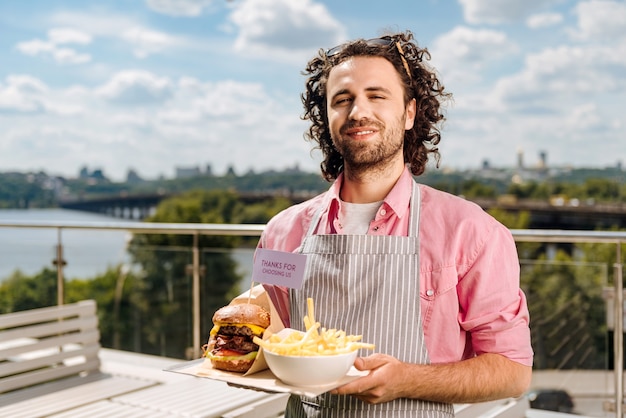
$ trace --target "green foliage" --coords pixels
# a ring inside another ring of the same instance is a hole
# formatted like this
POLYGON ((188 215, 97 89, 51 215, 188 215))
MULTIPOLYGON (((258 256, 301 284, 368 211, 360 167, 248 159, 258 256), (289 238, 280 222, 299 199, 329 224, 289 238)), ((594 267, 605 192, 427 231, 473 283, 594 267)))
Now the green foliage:
POLYGON ((603 269, 597 265, 578 262, 561 249, 551 258, 541 257, 534 262, 522 261, 522 285, 528 300, 528 305, 531 316, 531 333, 535 357, 534 367, 538 369, 601 369, 606 366, 607 349, 606 342, 607 332, 602 291, 604 280, 603 269))
MULTIPOLYGON (((192 275, 191 268, 193 260, 191 249, 196 239, 201 260, 201 325, 207 336, 212 324, 212 314, 239 293, 239 284, 243 278, 236 272, 237 265, 228 250, 242 245, 242 238, 234 236, 198 236, 163 234, 138 234, 133 237, 129 250, 135 262, 140 265, 143 275, 141 279, 144 307, 134 313, 139 316, 142 325, 141 352, 180 358, 191 343, 190 339, 191 331, 192 275)), ((194 190, 162 201, 154 215, 147 219, 148 222, 187 223, 265 223, 276 213, 291 203, 285 199, 273 199, 266 202, 247 205, 242 202, 237 193, 229 191, 211 190, 194 190)))
MULTIPOLYGON (((71 280, 65 283, 65 302, 71 302, 87 299, 96 299, 99 309, 102 346, 184 359, 192 342, 192 270, 194 237, 189 235, 159 234, 135 234, 128 248, 133 260, 133 265, 113 268, 96 277, 71 280)), ((274 214, 292 204, 286 197, 246 205, 235 192, 215 190, 195 190, 162 201, 149 222, 186 223, 266 223, 274 214)), ((243 244, 241 237, 200 235, 196 237, 201 267, 200 277, 201 325, 207 337, 212 325, 212 314, 239 293, 239 285, 242 279, 236 270, 237 265, 229 251, 243 244)), ((56 271, 46 269, 30 278, 17 271, 0 285, 0 312, 11 312, 57 304, 57 280, 56 271)), ((251 237, 249 243, 255 243, 258 237, 251 237)))
POLYGON ((511 229, 526 229, 530 224, 530 213, 527 211, 521 211, 517 213, 509 212, 505 210, 501 209, 492 209, 487 212, 508 228, 511 229))
POLYGON ((57 272, 46 268, 32 277, 26 276, 18 271, 14 272, 8 279, 0 283, 0 313, 5 313, 49 306, 56 305, 57 301, 57 272))
POLYGON ((586 180, 583 186, 584 193, 584 197, 591 198, 601 201, 611 201, 619 199, 620 195, 620 184, 616 182, 603 179, 598 179, 592 178, 586 180))
POLYGON ((511 183, 507 191, 510 194, 522 199, 537 199, 546 200, 550 198, 554 193, 550 184, 546 182, 528 182, 524 183, 511 183))
MULTIPOLYGON (((110 269, 96 277, 68 281, 65 286, 66 301, 71 302, 89 298, 98 301, 102 342, 104 346, 152 354, 183 358, 191 343, 192 255, 193 236, 158 234, 135 234, 130 247, 133 264, 110 269)), ((522 267, 522 286, 528 298, 531 315, 531 328, 537 368, 602 368, 607 357, 605 316, 602 289, 610 279, 616 251, 614 245, 580 244, 558 247, 558 252, 544 243, 517 243, 522 267)), ((196 189, 162 201, 150 222, 187 223, 265 223, 274 215, 292 203, 284 197, 247 205, 235 191, 196 189)), ((236 265, 230 251, 243 245, 253 245, 258 238, 197 236, 201 267, 200 281, 202 331, 208 336, 213 312, 235 296, 242 278, 236 273, 236 265)), ((0 312, 11 312, 56 304, 56 271, 45 269, 30 278, 17 271, 0 284, 0 312)), ((622 192, 608 182, 584 181, 573 185, 538 183, 527 183, 511 189, 512 194, 524 198, 533 198, 558 192, 601 200, 622 192)), ((529 213, 514 214, 495 209, 491 214, 509 228, 526 229, 529 223, 529 213)), ((473 181, 465 181, 456 193, 477 196, 491 196, 498 187, 487 187, 473 181)))
POLYGON ((102 346, 131 351, 139 351, 142 332, 140 325, 136 319, 140 316, 136 314, 145 311, 146 305, 142 302, 145 295, 141 290, 140 278, 125 266, 110 267, 105 273, 89 279, 75 279, 67 282, 65 300, 69 303, 76 302, 87 299, 94 299, 97 303, 100 322, 101 342, 102 346))
POLYGON ((0 208, 32 208, 37 207, 41 208, 50 207, 55 205, 54 196, 53 191, 46 187, 46 181, 47 177, 43 174, 27 174, 11 173, 9 174, 0 174, 0 208))
POLYGON ((588 178, 581 182, 563 181, 558 181, 554 180, 541 182, 533 181, 522 183, 511 183, 506 192, 522 199, 531 199, 546 200, 555 195, 560 195, 581 200, 591 200, 599 202, 618 202, 626 200, 626 189, 619 179, 595 178, 588 178))
POLYGON ((275 197, 264 202, 260 202, 244 205, 238 214, 237 219, 239 219, 238 223, 247 224, 265 224, 276 214, 292 205, 292 203, 288 198, 282 197, 275 197))

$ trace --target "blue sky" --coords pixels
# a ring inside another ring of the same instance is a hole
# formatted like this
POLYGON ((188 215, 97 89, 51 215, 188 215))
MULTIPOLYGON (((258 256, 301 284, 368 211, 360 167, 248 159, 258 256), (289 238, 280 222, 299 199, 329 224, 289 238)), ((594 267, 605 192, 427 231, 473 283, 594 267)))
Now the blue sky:
POLYGON ((521 151, 526 166, 537 165, 539 152, 545 152, 550 166, 613 167, 626 157, 626 2, 613 0, 390 0, 386 1, 310 0, 31 0, 0 2, 0 171, 40 171, 72 177, 83 167, 102 170, 114 180, 123 180, 130 168, 144 178, 173 177, 176 167, 210 167, 218 175, 233 165, 238 173, 299 166, 302 170, 317 171, 320 161, 302 135, 306 127, 299 98, 305 81, 300 71, 319 48, 329 48, 348 39, 376 37, 386 30, 412 30, 421 46, 427 47, 444 84, 455 96, 448 109, 440 146, 442 154, 441 169, 478 168, 486 159, 493 166, 514 166, 521 151))

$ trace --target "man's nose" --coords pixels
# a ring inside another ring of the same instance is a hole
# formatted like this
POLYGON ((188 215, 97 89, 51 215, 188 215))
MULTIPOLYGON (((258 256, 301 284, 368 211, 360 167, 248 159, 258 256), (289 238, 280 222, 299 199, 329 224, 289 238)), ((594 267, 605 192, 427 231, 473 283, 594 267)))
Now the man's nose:
POLYGON ((359 97, 353 99, 352 106, 350 110, 349 117, 352 120, 360 120, 364 118, 369 118, 371 110, 368 101, 364 98, 357 98, 359 97))

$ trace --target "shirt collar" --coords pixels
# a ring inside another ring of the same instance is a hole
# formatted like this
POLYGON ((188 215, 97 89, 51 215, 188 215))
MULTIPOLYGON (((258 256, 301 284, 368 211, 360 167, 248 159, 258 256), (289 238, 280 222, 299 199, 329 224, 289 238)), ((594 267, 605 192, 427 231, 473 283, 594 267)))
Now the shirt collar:
MULTIPOLYGON (((404 170, 392 189, 384 199, 383 205, 387 206, 400 218, 408 214, 413 184, 413 178, 407 166, 405 166, 404 170)), ((340 199, 339 195, 345 174, 341 173, 328 191, 329 197, 327 209, 328 213, 332 218, 338 215, 340 204, 340 199)))

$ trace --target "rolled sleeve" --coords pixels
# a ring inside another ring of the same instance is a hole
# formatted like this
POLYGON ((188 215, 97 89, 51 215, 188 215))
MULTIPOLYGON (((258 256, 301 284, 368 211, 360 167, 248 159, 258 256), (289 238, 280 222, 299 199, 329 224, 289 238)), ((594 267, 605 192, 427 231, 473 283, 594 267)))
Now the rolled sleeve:
POLYGON ((516 247, 510 231, 476 205, 424 186, 423 215, 420 227, 421 298, 424 315, 424 329, 426 342, 432 362, 452 362, 486 353, 501 354, 509 359, 528 366, 532 365, 533 353, 530 341, 529 314, 525 296, 519 285, 520 270, 516 247))
POLYGON ((532 365, 533 353, 530 344, 529 314, 525 296, 519 285, 519 264, 515 245, 508 229, 494 224, 482 244, 475 260, 461 278, 457 290, 459 301, 459 323, 462 329, 470 333, 472 351, 478 355, 485 353, 496 353, 528 366, 532 365))

